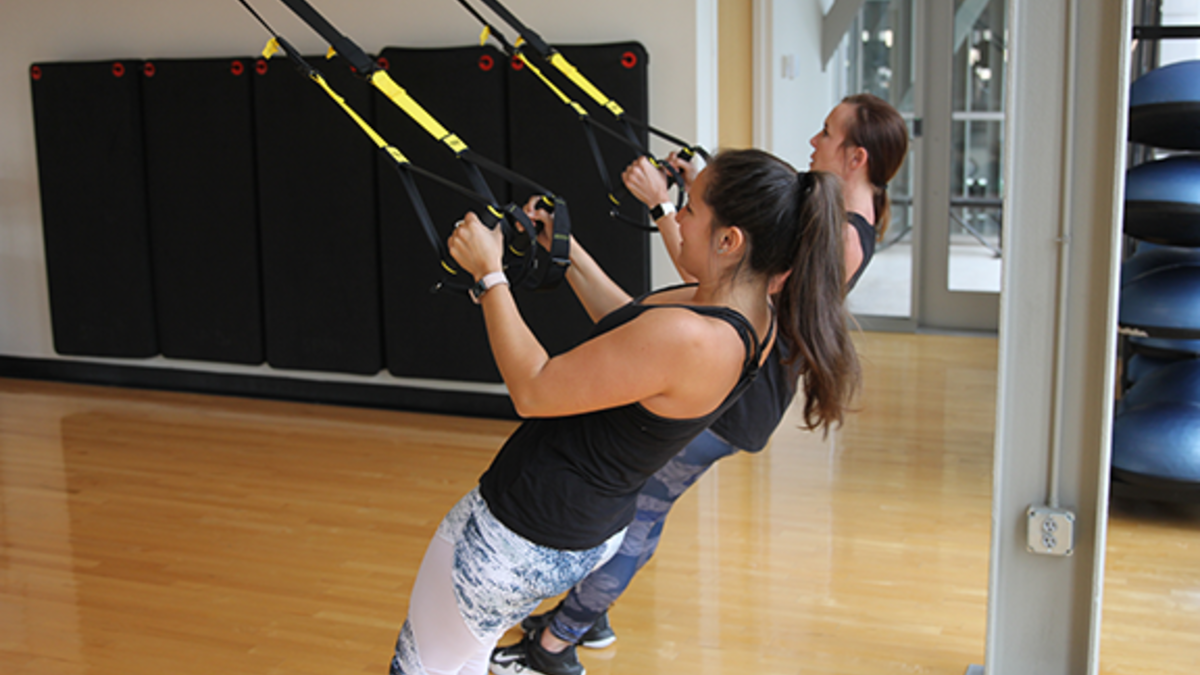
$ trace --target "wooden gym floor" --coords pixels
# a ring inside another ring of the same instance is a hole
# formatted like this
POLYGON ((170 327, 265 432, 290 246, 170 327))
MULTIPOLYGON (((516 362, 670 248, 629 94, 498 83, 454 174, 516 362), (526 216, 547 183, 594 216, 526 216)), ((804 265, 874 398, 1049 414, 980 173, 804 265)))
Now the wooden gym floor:
MULTIPOLYGON (((473 484, 513 425, 508 422, 0 379, 0 672, 9 675, 320 675, 384 673, 423 550, 443 513, 473 484)), ((605 650, 580 651, 590 674, 962 674, 969 664, 982 664, 986 616, 996 345, 993 339, 868 333, 858 336, 866 376, 860 411, 830 440, 799 431, 790 418, 765 454, 726 459, 681 500, 668 522, 660 552, 610 613, 619 641, 605 650)), ((1200 508, 1116 502, 1111 515, 1101 672, 1114 675, 1191 673, 1200 650, 1200 508)))

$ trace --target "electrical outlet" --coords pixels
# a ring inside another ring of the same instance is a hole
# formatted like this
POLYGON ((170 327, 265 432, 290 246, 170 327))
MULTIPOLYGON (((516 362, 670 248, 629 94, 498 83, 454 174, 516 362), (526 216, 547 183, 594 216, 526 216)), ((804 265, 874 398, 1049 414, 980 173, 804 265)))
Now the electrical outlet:
POLYGON ((1044 555, 1069 556, 1074 552, 1074 514, 1070 511, 1042 506, 1030 506, 1027 511, 1028 520, 1027 547, 1030 552, 1044 555))

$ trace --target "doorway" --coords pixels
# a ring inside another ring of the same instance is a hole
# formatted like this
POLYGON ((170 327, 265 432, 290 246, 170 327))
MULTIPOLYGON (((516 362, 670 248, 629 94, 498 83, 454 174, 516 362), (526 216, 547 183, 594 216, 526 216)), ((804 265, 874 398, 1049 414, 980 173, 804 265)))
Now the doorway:
POLYGON ((839 96, 868 91, 890 102, 910 124, 910 156, 888 188, 893 203, 892 220, 867 271, 848 301, 851 309, 864 327, 883 330, 939 329, 994 332, 997 326, 1003 247, 1002 229, 1005 54, 1007 0, 957 0, 954 4, 907 0, 864 0, 832 63, 839 96))

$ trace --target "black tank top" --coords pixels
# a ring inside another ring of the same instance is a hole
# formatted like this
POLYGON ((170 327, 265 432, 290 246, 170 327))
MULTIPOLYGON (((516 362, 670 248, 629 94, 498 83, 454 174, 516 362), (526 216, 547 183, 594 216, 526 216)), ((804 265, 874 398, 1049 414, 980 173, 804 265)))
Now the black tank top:
POLYGON ((861 215, 855 212, 847 212, 847 218, 858 234, 863 255, 861 263, 849 281, 849 290, 853 288, 865 270, 874 253, 877 237, 875 228, 861 215))
MULTIPOLYGON (((788 353, 782 341, 777 343, 763 364, 758 377, 741 398, 711 426, 713 432, 736 448, 751 452, 761 451, 765 447, 794 398, 797 381, 784 364, 788 353)), ((875 250, 875 229, 859 213, 849 212, 848 219, 857 232, 862 243, 863 259, 849 281, 849 290, 856 284, 872 258, 875 250)))
POLYGON ((636 497, 646 480, 715 420, 742 394, 756 376, 762 348, 752 327, 740 313, 725 307, 641 304, 640 299, 611 312, 595 325, 593 337, 618 327, 649 310, 661 307, 680 307, 729 322, 740 334, 747 353, 738 383, 718 408, 703 417, 676 420, 659 416, 636 404, 570 416, 526 420, 510 437, 480 481, 480 492, 492 513, 508 528, 539 545, 560 549, 581 550, 597 546, 628 525, 636 512, 636 497))

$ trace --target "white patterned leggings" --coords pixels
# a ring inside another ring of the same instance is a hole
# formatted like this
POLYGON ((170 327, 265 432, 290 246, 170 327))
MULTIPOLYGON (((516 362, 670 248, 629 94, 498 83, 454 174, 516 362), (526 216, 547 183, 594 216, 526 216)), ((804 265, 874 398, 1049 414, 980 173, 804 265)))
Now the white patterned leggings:
POLYGON ((490 653, 504 632, 529 615, 542 600, 561 594, 616 553, 624 534, 624 530, 596 548, 579 551, 553 549, 535 544, 508 529, 492 515, 476 489, 460 500, 443 520, 424 557, 410 598, 409 613, 399 635, 391 665, 391 675, 486 675, 490 653))

